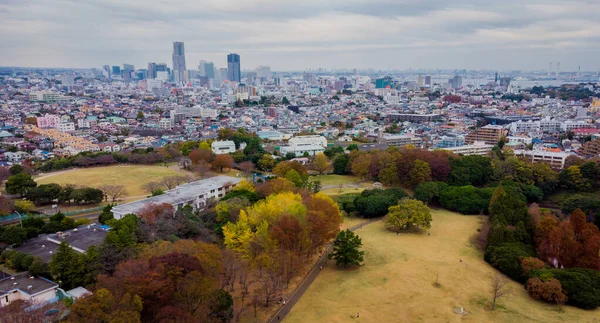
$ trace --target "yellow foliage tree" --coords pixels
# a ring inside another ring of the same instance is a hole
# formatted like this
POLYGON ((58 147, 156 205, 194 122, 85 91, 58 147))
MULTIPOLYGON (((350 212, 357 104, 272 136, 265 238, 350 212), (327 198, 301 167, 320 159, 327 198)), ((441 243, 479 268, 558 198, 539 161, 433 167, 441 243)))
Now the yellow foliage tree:
POLYGON ((241 190, 247 190, 251 192, 255 192, 256 190, 254 184, 244 179, 238 183, 234 189, 234 191, 241 190))

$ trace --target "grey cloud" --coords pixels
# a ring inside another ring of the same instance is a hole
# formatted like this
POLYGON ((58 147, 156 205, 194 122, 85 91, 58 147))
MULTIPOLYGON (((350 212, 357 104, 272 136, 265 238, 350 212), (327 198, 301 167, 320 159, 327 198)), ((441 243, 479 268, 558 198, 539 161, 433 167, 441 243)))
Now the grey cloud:
POLYGON ((539 0, 509 0, 501 1, 457 0, 451 2, 439 0, 309 0, 299 1, 277 0, 208 0, 196 1, 172 0, 168 2, 156 0, 0 0, 0 47, 0 62, 6 65, 95 67, 107 64, 133 63, 138 67, 146 65, 148 61, 170 62, 171 41, 185 40, 188 65, 193 68, 201 58, 211 60, 223 67, 227 52, 237 52, 241 55, 244 69, 270 63, 274 69, 286 70, 313 67, 341 67, 414 68, 425 67, 482 68, 492 64, 509 68, 545 68, 548 60, 561 60, 564 67, 581 65, 595 71, 600 50, 597 40, 600 36, 600 26, 595 16, 600 9, 599 1, 539 0))

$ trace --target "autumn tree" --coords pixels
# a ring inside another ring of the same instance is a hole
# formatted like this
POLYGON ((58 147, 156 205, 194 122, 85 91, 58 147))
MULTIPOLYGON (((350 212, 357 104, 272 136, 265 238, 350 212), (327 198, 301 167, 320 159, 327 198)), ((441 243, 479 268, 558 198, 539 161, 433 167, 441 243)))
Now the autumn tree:
POLYGON ((361 178, 366 179, 369 172, 369 168, 372 161, 372 157, 368 154, 363 152, 357 154, 357 156, 352 159, 351 168, 352 173, 356 176, 361 178))
POLYGON ((315 157, 312 165, 313 165, 314 169, 321 175, 326 172, 327 172, 330 166, 328 158, 322 153, 318 153, 315 157))
POLYGON ((291 192, 295 190, 295 184, 284 178, 275 178, 259 185, 256 187, 256 191, 258 192, 260 196, 265 197, 283 192, 291 192))
POLYGON ((333 243, 333 250, 329 255, 329 259, 334 259, 337 266, 347 267, 351 265, 355 265, 360 266, 364 260, 364 251, 360 250, 362 246, 362 242, 359 236, 356 235, 348 229, 339 233, 333 243))
POLYGON ((431 227, 432 216, 429 208, 422 201, 405 198, 398 202, 398 204, 390 207, 385 219, 385 224, 388 229, 396 231, 409 231, 414 228, 421 229, 427 229, 431 227))
POLYGON ((424 162, 420 160, 416 160, 413 167, 411 169, 408 174, 408 183, 413 188, 425 182, 431 181, 431 170, 428 163, 424 162))
POLYGON ((300 176, 302 180, 306 180, 308 177, 308 169, 303 165, 297 161, 284 161, 277 164, 277 166, 273 169, 273 173, 280 177, 285 177, 287 173, 291 170, 296 171, 300 176))
POLYGON ((566 303, 568 299, 567 295, 563 289, 561 283, 557 279, 553 278, 546 281, 541 280, 539 277, 533 277, 528 280, 526 284, 526 288, 529 293, 533 298, 537 299, 542 300, 560 305, 566 303))
POLYGON ((223 154, 216 156, 212 164, 212 167, 219 170, 222 174, 225 168, 231 169, 233 165, 233 159, 230 155, 226 154, 223 154))
POLYGON ((245 175, 247 177, 251 174, 255 167, 254 163, 251 161, 246 161, 239 163, 239 169, 243 171, 245 175))

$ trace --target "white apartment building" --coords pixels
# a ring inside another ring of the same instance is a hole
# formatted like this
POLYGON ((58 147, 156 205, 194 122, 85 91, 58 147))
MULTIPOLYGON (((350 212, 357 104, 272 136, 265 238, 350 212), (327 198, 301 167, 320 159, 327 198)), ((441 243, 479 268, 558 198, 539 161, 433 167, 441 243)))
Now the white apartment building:
POLYGON ((170 130, 172 127, 171 120, 168 118, 162 118, 161 120, 160 118, 159 124, 160 128, 164 130, 170 130))
POLYGON ((561 129, 563 132, 567 132, 576 129, 589 128, 590 126, 591 125, 584 121, 573 121, 569 120, 564 122, 561 125, 561 129))
POLYGON ((508 143, 523 143, 526 145, 527 145, 531 144, 533 139, 530 137, 512 136, 507 136, 506 138, 508 139, 508 143))
POLYGON ((457 146, 459 147, 440 148, 440 149, 450 151, 456 154, 465 155, 463 156, 477 155, 484 156, 491 152, 494 145, 485 144, 485 142, 477 141, 470 145, 457 146))
POLYGON ((390 146, 402 147, 410 144, 415 146, 416 147, 420 146, 422 139, 413 135, 383 135, 381 138, 381 142, 386 144, 390 146))
POLYGON ((229 140, 225 141, 214 141, 211 145, 212 152, 218 155, 230 153, 234 153, 236 151, 236 147, 234 141, 229 140))
POLYGON ((57 124, 56 129, 62 132, 68 132, 75 131, 75 126, 74 122, 62 122, 57 124))
POLYGON ((163 82, 161 80, 157 79, 147 79, 146 82, 147 87, 147 91, 151 91, 155 89, 159 89, 163 87, 162 86, 163 82))
POLYGON ((203 108, 200 113, 201 117, 204 118, 213 118, 211 119, 217 118, 218 114, 216 109, 207 108, 203 108))
POLYGON ((541 132, 560 131, 561 129, 561 122, 557 120, 546 118, 546 119, 539 121, 540 126, 540 130, 541 132))
POLYGON ((563 152, 552 152, 541 150, 535 150, 531 151, 523 150, 515 150, 514 152, 515 156, 522 156, 528 159, 533 162, 544 162, 549 163, 552 168, 559 170, 564 168, 566 158, 571 154, 563 152))

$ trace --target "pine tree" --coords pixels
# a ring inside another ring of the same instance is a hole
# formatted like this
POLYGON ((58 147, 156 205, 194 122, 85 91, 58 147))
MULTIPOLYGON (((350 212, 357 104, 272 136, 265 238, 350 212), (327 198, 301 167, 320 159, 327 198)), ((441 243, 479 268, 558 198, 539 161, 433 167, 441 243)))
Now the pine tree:
POLYGON ((340 232, 337 236, 333 244, 333 250, 328 259, 332 259, 336 261, 336 265, 346 267, 350 265, 358 265, 360 266, 364 259, 364 251, 361 251, 362 243, 361 239, 351 231, 349 229, 340 232))

